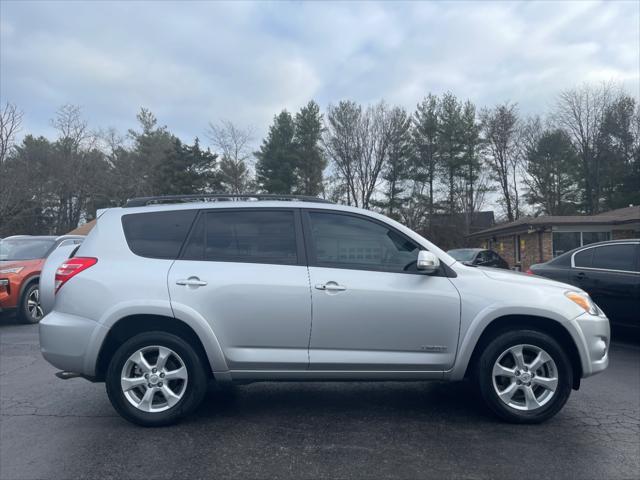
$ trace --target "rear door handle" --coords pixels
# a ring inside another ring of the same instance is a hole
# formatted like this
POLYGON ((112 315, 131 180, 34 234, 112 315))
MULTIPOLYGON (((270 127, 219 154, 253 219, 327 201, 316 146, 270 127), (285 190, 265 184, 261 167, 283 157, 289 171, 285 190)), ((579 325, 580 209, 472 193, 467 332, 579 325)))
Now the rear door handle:
POLYGON ((328 282, 325 284, 317 284, 316 283, 315 288, 319 290, 332 291, 345 291, 347 287, 339 285, 335 282, 328 282))
POLYGON ((200 280, 198 277, 190 277, 187 279, 180 279, 176 280, 176 284, 178 285, 195 287, 206 286, 208 282, 200 280))

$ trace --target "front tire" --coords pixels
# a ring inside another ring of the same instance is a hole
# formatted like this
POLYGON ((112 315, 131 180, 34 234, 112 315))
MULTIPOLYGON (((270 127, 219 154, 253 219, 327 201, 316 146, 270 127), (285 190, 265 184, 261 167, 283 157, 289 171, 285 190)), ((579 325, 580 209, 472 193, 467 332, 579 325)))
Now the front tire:
POLYGON ((203 362, 193 347, 183 339, 170 333, 157 331, 138 334, 127 341, 116 351, 109 364, 105 381, 108 396, 114 408, 122 417, 131 422, 146 427, 155 427, 173 424, 196 409, 202 401, 206 392, 208 383, 203 362))
POLYGON ((32 283, 27 287, 22 296, 18 314, 19 319, 22 323, 31 324, 37 324, 44 316, 43 310, 40 303, 40 292, 38 283, 32 283))
POLYGON ((573 370, 569 358, 557 341, 547 334, 533 330, 519 330, 501 333, 488 344, 480 356, 476 376, 481 395, 488 406, 495 414, 504 420, 514 423, 540 423, 554 416, 564 405, 570 396, 573 380, 573 370))

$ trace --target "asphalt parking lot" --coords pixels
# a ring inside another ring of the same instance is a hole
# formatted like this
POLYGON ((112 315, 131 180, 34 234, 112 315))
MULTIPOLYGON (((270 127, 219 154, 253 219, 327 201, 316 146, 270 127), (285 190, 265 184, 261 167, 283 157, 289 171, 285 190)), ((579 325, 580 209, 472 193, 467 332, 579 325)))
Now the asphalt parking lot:
POLYGON ((613 344, 610 370, 584 382, 559 415, 542 426, 517 426, 504 424, 487 415, 468 384, 414 383, 258 383, 221 391, 212 388, 205 403, 195 415, 175 427, 145 429, 128 424, 117 415, 109 404, 103 384, 93 384, 81 379, 63 381, 54 377, 55 369, 42 359, 38 347, 37 326, 20 326, 8 317, 0 320, 0 479, 150 478, 452 478, 638 478, 640 471, 640 346, 633 344, 613 344))

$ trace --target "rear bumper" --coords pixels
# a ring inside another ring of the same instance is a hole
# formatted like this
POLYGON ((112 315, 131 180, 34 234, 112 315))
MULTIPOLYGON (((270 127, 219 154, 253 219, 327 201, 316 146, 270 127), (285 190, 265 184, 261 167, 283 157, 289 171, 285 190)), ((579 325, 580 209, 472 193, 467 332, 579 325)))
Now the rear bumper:
POLYGON ((44 317, 39 324, 40 344, 43 357, 50 363, 61 370, 78 373, 84 376, 91 377, 95 376, 95 370, 99 349, 94 346, 101 344, 99 340, 106 334, 106 329, 99 324, 92 320, 77 316, 53 311, 44 317))

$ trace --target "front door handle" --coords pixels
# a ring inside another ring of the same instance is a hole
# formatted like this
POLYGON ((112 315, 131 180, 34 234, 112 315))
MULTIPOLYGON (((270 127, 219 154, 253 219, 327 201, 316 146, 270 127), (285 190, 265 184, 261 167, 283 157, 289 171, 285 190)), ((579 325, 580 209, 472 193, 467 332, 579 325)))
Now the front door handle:
POLYGON ((347 287, 339 285, 335 282, 328 282, 325 284, 315 284, 315 289, 335 292, 340 291, 345 291, 347 287))
POLYGON ((180 279, 176 280, 176 285, 195 287, 206 286, 208 282, 200 280, 198 277, 190 277, 187 279, 180 279))

